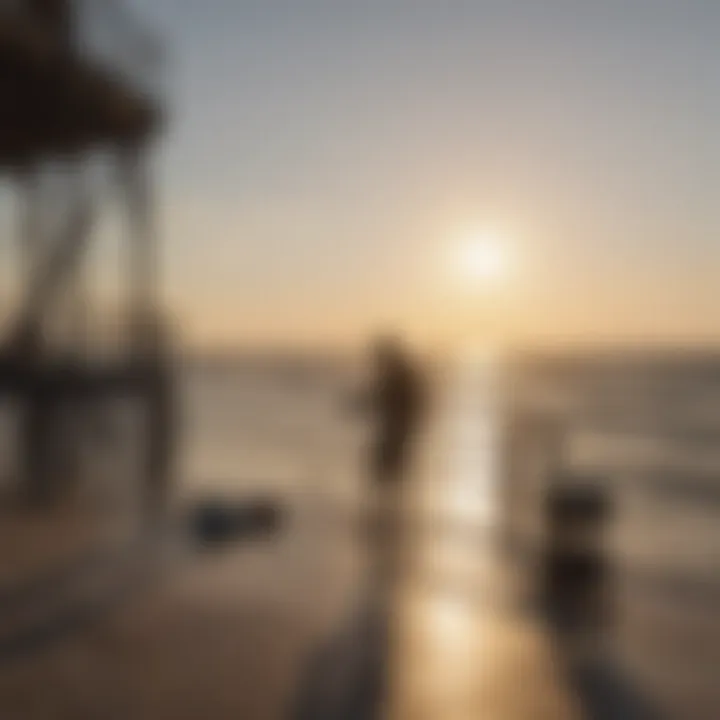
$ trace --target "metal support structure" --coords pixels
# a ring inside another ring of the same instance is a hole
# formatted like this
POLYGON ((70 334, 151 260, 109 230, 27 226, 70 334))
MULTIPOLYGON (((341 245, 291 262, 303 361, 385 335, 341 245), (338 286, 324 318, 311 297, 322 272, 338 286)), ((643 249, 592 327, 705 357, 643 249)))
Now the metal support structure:
MULTIPOLYGON (((6 9, 0 1, 0 71, 8 80, 10 110, 0 129, 0 170, 5 170, 16 184, 18 200, 16 269, 19 287, 8 337, 0 335, 0 398, 12 398, 21 424, 19 482, 40 498, 52 497, 66 486, 66 464, 97 450, 97 419, 115 412, 117 399, 131 399, 148 421, 137 454, 142 455, 141 482, 154 487, 156 496, 164 497, 171 451, 173 388, 167 379, 169 365, 161 360, 158 326, 158 264, 149 160, 151 143, 163 123, 163 104, 158 94, 149 92, 144 83, 152 75, 154 62, 146 62, 135 49, 145 35, 139 28, 120 26, 94 2, 66 1, 62 8, 87 18, 92 12, 113 47, 118 40, 122 57, 104 56, 99 46, 89 51, 86 23, 70 23, 78 38, 65 37, 63 18, 45 18, 29 1, 6 9), (120 192, 126 216, 124 283, 127 307, 134 334, 124 352, 112 358, 93 354, 87 314, 92 304, 85 281, 85 265, 102 199, 88 179, 98 151, 117 157, 120 192), (129 61, 138 72, 128 72, 129 61)), ((130 454, 121 439, 115 451, 125 457, 130 454)))
POLYGON ((18 315, 20 328, 40 327, 53 303, 65 289, 80 261, 89 238, 92 219, 91 209, 87 201, 81 200, 67 213, 66 224, 53 243, 43 242, 43 253, 38 253, 33 262, 27 288, 18 315))
POLYGON ((19 280, 21 284, 27 284, 33 275, 36 261, 41 242, 41 229, 38 197, 40 188, 37 170, 33 165, 22 169, 18 174, 17 181, 17 234, 16 251, 19 268, 19 280))
POLYGON ((147 335, 149 329, 157 321, 158 311, 158 257, 154 222, 153 201, 150 188, 150 172, 147 154, 142 148, 133 148, 120 156, 121 182, 126 201, 128 238, 126 245, 128 282, 127 310, 130 320, 133 334, 132 339, 132 346, 141 352, 148 352, 153 341, 147 335))
POLYGON ((130 277, 129 282, 130 301, 134 310, 141 314, 150 313, 155 309, 157 282, 157 262, 152 213, 152 199, 150 195, 149 169, 146 158, 137 152, 132 154, 127 166, 126 185, 130 235, 128 246, 130 255, 129 260, 130 277))

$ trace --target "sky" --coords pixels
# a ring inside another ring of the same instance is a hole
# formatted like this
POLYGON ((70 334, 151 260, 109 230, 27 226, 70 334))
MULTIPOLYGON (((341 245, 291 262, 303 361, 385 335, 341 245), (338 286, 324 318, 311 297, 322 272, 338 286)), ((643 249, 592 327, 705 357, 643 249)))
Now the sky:
POLYGON ((451 337, 495 332, 518 342, 595 339, 719 340, 720 304, 715 299, 720 268, 718 192, 720 181, 720 4, 715 0, 275 0, 155 0, 136 2, 138 13, 162 33, 168 47, 164 81, 172 119, 158 156, 160 225, 164 246, 163 287, 194 342, 207 345, 349 342, 382 326, 395 324, 428 342, 445 342, 451 337), (514 260, 502 282, 472 283, 456 268, 459 242, 474 231, 490 230, 514 260))

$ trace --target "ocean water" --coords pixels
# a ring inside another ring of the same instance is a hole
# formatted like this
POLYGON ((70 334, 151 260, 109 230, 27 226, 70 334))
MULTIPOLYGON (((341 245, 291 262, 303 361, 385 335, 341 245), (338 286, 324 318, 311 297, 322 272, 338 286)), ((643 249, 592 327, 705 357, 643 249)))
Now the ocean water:
POLYGON ((295 495, 318 491, 337 497, 348 497, 358 491, 368 427, 365 419, 350 411, 350 399, 358 390, 358 380, 352 368, 328 370, 325 366, 293 368, 256 365, 252 368, 232 367, 221 370, 190 368, 183 374, 181 485, 182 492, 228 491, 239 492, 281 492, 295 495))
MULTIPOLYGON (((477 439, 465 438, 463 447, 483 452, 486 444, 500 445, 505 417, 519 406, 539 412, 564 418, 563 472, 604 485, 613 500, 615 512, 606 543, 620 564, 714 583, 720 576, 720 374, 706 363, 699 373, 697 363, 667 363, 654 360, 641 363, 592 363, 550 372, 546 368, 495 373, 482 383, 458 384, 456 370, 444 373, 435 415, 467 416, 468 409, 483 415, 461 430, 477 434, 477 439)), ((348 411, 348 399, 360 387, 357 371, 351 368, 273 366, 260 363, 250 367, 228 367, 221 371, 190 367, 184 376, 184 421, 180 479, 182 492, 220 491, 247 492, 318 493, 352 502, 363 493, 364 451, 370 430, 365 419, 348 411)), ((437 451, 447 456, 433 471, 435 485, 442 486, 449 469, 463 463, 452 442, 437 451)), ((530 481, 542 492, 548 470, 539 462, 530 481)), ((436 433, 424 443, 438 445, 444 441, 436 433)), ((540 513, 530 500, 523 512, 540 513)), ((496 464, 496 484, 501 484, 502 467, 496 464)), ((543 447, 534 447, 542 462, 543 447)), ((442 427, 455 427, 451 417, 442 427)))
POLYGON ((590 482, 606 489, 614 510, 603 537, 598 540, 609 562, 612 611, 605 638, 622 673, 649 698, 661 698, 671 717, 716 718, 720 700, 716 679, 720 660, 720 415, 720 363, 716 357, 673 354, 668 357, 617 357, 530 361, 514 369, 514 380, 509 387, 513 412, 559 418, 555 433, 551 433, 552 461, 543 463, 542 443, 528 442, 530 459, 522 474, 528 490, 518 503, 521 513, 537 518, 547 480, 553 477, 564 482, 590 482))
MULTIPOLYGON (((654 694, 677 688, 677 706, 690 707, 695 702, 720 707, 714 680, 720 661, 720 459, 720 363, 652 360, 625 362, 527 362, 468 373, 468 367, 450 366, 437 375, 434 431, 424 437, 420 450, 434 461, 422 467, 436 493, 427 496, 432 504, 449 495, 460 508, 481 497, 490 498, 482 522, 503 510, 494 500, 502 496, 503 466, 488 461, 502 445, 509 418, 522 411, 562 419, 564 475, 591 480, 606 488, 616 508, 603 542, 613 569, 617 613, 612 630, 618 653, 628 671, 654 694), (485 467, 482 477, 472 475, 477 467, 485 467)), ((182 401, 178 491, 180 497, 211 493, 233 496, 273 494, 291 503, 320 497, 353 508, 363 501, 366 482, 364 471, 369 422, 349 408, 362 380, 355 365, 284 361, 186 366, 180 376, 182 401)), ((520 510, 540 521, 542 491, 550 475, 546 447, 529 436, 523 481, 532 490, 524 495, 520 510)), ((109 488, 111 499, 132 474, 129 452, 92 476, 91 483, 109 488)), ((2 444, 0 477, 10 478, 15 442, 12 408, 6 408, 0 417, 2 444)))
MULTIPOLYGON (((563 468, 571 474, 590 477, 607 487, 618 510, 611 540, 614 553, 635 563, 677 565, 679 570, 697 569, 720 578, 720 409, 720 362, 651 360, 629 362, 588 360, 576 363, 531 361, 484 374, 482 382, 457 382, 466 370, 454 365, 437 375, 435 414, 446 418, 438 426, 456 428, 453 417, 479 416, 470 424, 463 420, 464 446, 477 451, 487 444, 501 445, 509 417, 529 411, 541 416, 563 417, 563 468)), ((369 426, 367 419, 351 411, 351 399, 361 387, 362 376, 356 365, 292 359, 267 361, 256 360, 219 365, 187 365, 180 374, 181 400, 178 487, 181 494, 219 491, 240 493, 280 492, 298 495, 314 492, 351 501, 362 493, 369 426)), ((12 406, 0 407, 0 479, 10 482, 17 453, 17 414, 12 406)), ((529 486, 542 492, 548 471, 541 461, 548 451, 530 438, 522 452, 539 455, 527 470, 529 486)), ((98 467, 98 476, 109 470, 107 484, 129 482, 119 475, 132 473, 130 432, 120 458, 113 456, 110 469, 98 467)), ((442 485, 444 473, 462 462, 451 441, 440 452, 449 456, 434 469, 436 484, 442 485)), ((535 512, 533 497, 530 493, 524 511, 535 512)), ((437 431, 425 444, 443 442, 437 431)))

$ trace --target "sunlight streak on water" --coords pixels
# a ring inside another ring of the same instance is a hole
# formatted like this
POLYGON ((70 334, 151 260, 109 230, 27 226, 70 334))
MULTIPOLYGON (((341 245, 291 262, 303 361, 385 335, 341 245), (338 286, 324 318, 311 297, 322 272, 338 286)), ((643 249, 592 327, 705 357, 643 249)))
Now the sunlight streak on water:
POLYGON ((461 358, 457 366, 451 383, 446 417, 449 424, 447 435, 448 447, 448 491, 447 496, 448 510, 453 516, 469 522, 492 524, 497 518, 497 432, 496 425, 498 373, 495 355, 476 352, 461 358))

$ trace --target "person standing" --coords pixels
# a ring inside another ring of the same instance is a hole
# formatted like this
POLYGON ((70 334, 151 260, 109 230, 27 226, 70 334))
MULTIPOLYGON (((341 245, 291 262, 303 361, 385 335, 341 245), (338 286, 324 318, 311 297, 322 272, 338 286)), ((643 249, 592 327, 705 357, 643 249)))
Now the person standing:
POLYGON ((369 395, 369 403, 373 424, 373 438, 370 450, 370 475, 374 517, 372 542, 375 579, 386 584, 394 578, 400 570, 404 530, 403 518, 410 475, 409 470, 418 435, 426 409, 426 391, 420 371, 399 339, 391 336, 384 336, 375 341, 372 351, 373 361, 373 378, 369 395))

